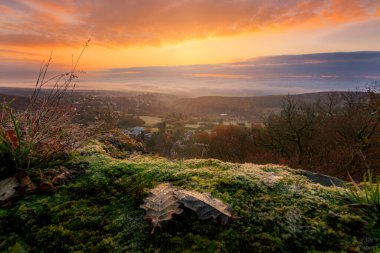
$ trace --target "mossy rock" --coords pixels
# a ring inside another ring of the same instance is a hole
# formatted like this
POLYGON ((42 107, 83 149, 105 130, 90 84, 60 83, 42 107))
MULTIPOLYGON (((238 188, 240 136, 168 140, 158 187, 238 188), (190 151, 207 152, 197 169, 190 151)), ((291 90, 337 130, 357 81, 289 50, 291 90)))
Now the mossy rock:
POLYGON ((99 144, 95 143, 75 156, 70 163, 88 163, 86 172, 49 195, 35 195, 29 196, 0 208, 0 251, 5 252, 154 252, 158 250, 162 252, 357 252, 375 250, 378 242, 374 234, 376 227, 370 219, 348 206, 343 196, 343 188, 328 187, 313 183, 299 172, 284 166, 225 163, 214 159, 201 160, 170 161, 163 158, 151 156, 133 156, 126 159, 116 159, 107 155, 99 144), (148 191, 161 182, 170 182, 175 186, 201 192, 208 192, 232 206, 234 213, 239 219, 230 221, 227 225, 220 225, 210 220, 202 221, 192 212, 186 211, 169 223, 166 230, 150 234, 151 228, 149 223, 144 220, 144 210, 139 207, 148 191))

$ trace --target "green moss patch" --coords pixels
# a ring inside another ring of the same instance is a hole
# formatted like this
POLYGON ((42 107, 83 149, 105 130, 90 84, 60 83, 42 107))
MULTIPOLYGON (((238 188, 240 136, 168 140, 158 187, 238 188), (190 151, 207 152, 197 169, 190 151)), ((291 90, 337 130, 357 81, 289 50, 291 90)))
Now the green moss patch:
POLYGON ((374 225, 355 209, 348 207, 342 196, 342 189, 314 184, 298 172, 283 166, 273 165, 233 164, 211 159, 203 160, 170 161, 163 158, 148 156, 134 156, 128 159, 114 159, 107 155, 99 145, 94 144, 73 159, 72 163, 88 163, 86 171, 66 185, 49 194, 29 196, 0 208, 0 251, 7 252, 153 252, 158 249, 162 252, 348 252, 359 252, 365 249, 375 250, 377 242, 373 235, 374 225), (241 217, 223 226, 211 221, 200 221, 191 211, 174 218, 165 231, 158 231, 152 236, 150 224, 143 219, 144 210, 139 207, 148 191, 161 182, 170 182, 177 187, 204 192, 208 192, 232 206, 235 216, 241 217))

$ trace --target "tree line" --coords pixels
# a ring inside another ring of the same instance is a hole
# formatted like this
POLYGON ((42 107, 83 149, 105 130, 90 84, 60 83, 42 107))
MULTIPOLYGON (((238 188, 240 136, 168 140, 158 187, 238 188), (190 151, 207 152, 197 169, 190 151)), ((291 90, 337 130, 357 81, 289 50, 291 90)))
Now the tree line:
POLYGON ((301 101, 292 96, 284 97, 280 113, 274 113, 270 115, 260 124, 254 125, 250 128, 238 126, 220 124, 211 131, 198 132, 182 144, 176 152, 177 156, 187 158, 215 158, 232 162, 275 163, 326 174, 342 178, 347 178, 348 174, 359 180, 367 170, 371 170, 374 174, 380 175, 380 104, 379 83, 365 91, 349 92, 332 92, 324 97, 312 102, 301 101))

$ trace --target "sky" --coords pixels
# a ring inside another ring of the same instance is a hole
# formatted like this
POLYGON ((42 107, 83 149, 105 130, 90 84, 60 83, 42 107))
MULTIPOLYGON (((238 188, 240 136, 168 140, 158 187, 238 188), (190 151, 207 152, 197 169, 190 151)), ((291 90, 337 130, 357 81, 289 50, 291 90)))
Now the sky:
POLYGON ((173 91, 177 89, 178 93, 205 94, 218 94, 253 95, 286 92, 304 92, 331 89, 352 89, 360 83, 371 81, 379 76, 380 26, 380 0, 174 0, 92 0, 0 0, 0 86, 23 85, 34 80, 42 61, 53 55, 52 73, 70 68, 73 59, 77 57, 85 41, 91 39, 90 45, 81 59, 79 68, 87 73, 82 77, 83 87, 102 89, 142 89, 146 91, 160 91, 170 87, 173 91), (336 52, 358 52, 350 54, 340 54, 336 52))

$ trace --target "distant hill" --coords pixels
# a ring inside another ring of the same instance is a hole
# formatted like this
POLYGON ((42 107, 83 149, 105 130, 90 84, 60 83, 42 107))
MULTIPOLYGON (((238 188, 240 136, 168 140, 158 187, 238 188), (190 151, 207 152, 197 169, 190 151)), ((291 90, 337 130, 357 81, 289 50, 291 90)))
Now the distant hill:
MULTIPOLYGON (((284 98, 288 95, 275 95, 248 97, 205 96, 193 98, 180 98, 172 95, 155 93, 131 93, 123 92, 119 93, 106 91, 93 91, 77 90, 74 94, 75 98, 81 98, 90 96, 94 98, 92 106, 96 106, 96 103, 112 102, 119 110, 127 109, 132 113, 160 116, 164 116, 171 113, 177 113, 198 116, 217 116, 220 114, 226 114, 233 116, 249 118, 253 120, 258 119, 272 112, 278 112, 281 108, 284 98)), ((32 93, 32 89, 24 89, 0 88, 0 98, 6 101, 15 98, 13 106, 17 108, 21 108, 27 104, 28 98, 32 93)), ((293 95, 296 99, 307 103, 326 98, 330 92, 320 92, 318 93, 309 93, 293 95)))
MULTIPOLYGON (((288 95, 272 95, 268 96, 246 97, 232 97, 212 96, 208 96, 193 98, 182 98, 174 101, 173 108, 177 113, 200 115, 212 115, 225 113, 231 115, 251 116, 253 114, 259 114, 272 111, 277 111, 281 108, 284 98, 288 95)), ((296 99, 307 103, 316 101, 318 99, 322 99, 326 98, 329 92, 322 92, 318 93, 310 93, 295 95, 290 95, 296 99)))

